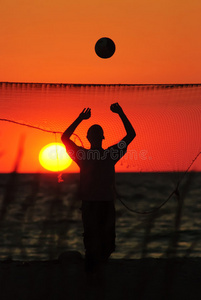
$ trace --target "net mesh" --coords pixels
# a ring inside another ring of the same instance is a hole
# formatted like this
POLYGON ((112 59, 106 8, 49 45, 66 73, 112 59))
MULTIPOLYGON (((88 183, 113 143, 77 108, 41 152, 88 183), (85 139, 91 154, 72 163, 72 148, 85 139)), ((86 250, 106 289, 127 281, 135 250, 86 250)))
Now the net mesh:
MULTIPOLYGON (((93 116, 87 121, 85 121, 74 131, 78 138, 74 137, 77 143, 89 148, 89 144, 86 138, 87 129, 95 122, 103 127, 105 139, 103 146, 105 148, 119 141, 125 134, 125 130, 120 119, 110 111, 110 105, 115 102, 119 102, 135 129, 137 136, 129 147, 128 152, 117 166, 117 171, 142 172, 152 172, 169 171, 173 172, 186 171, 201 150, 200 134, 201 130, 201 107, 200 103, 201 91, 201 85, 197 84, 181 85, 84 85, 62 84, 10 83, 0 83, 0 96, 1 120, 7 120, 16 121, 15 125, 1 123, 1 134, 4 141, 2 148, 4 153, 9 152, 11 137, 16 144, 20 134, 26 135, 26 155, 34 161, 40 148, 46 143, 56 139, 49 133, 59 132, 56 140, 60 140, 60 135, 75 119, 84 107, 91 107, 93 116), (21 126, 17 127, 17 123, 30 126, 29 129, 21 126), (35 132, 38 128, 43 129, 43 133, 35 132), (15 138, 12 136, 15 131, 15 138)), ((197 159, 190 170, 201 171, 201 165, 197 159)), ((78 171, 74 165, 70 171, 78 171)))
POLYGON ((39 174, 44 170, 39 164, 38 158, 39 152, 47 143, 59 142, 61 133, 75 120, 84 107, 92 107, 92 117, 78 126, 73 137, 76 143, 88 148, 89 144, 86 138, 87 129, 94 123, 100 124, 104 130, 105 140, 103 146, 105 148, 119 141, 126 133, 119 117, 109 110, 111 104, 118 101, 134 127, 137 134, 133 142, 129 145, 127 153, 116 166, 116 172, 128 172, 117 174, 116 183, 118 197, 126 208, 135 213, 131 217, 128 211, 123 211, 120 203, 116 202, 119 235, 117 257, 122 257, 122 252, 126 258, 164 255, 169 253, 187 255, 193 251, 196 255, 200 255, 200 242, 197 238, 200 231, 199 219, 200 211, 200 173, 187 171, 201 171, 201 163, 200 159, 201 143, 200 137, 201 127, 200 109, 201 85, 197 84, 191 85, 82 85, 14 83, 0 83, 0 115, 1 125, 0 134, 1 138, 0 151, 1 166, 0 173, 18 171, 23 173, 32 172, 38 174, 18 174, 14 173, 1 175, 1 213, 0 217, 2 246, 0 250, 0 258, 13 257, 17 259, 50 259, 55 258, 63 251, 82 248, 80 238, 82 231, 79 210, 80 204, 76 197, 78 178, 77 174, 67 174, 80 171, 73 163, 58 181, 68 183, 58 185, 55 174, 39 174), (12 240, 13 246, 7 246, 8 240, 12 240), (185 215, 181 221, 182 208, 185 215), (76 220, 78 228, 74 224, 71 220, 76 220), (152 235, 154 239, 148 248, 152 235), (184 198, 187 204, 183 206, 184 198), (160 210, 159 214, 152 214, 160 210))

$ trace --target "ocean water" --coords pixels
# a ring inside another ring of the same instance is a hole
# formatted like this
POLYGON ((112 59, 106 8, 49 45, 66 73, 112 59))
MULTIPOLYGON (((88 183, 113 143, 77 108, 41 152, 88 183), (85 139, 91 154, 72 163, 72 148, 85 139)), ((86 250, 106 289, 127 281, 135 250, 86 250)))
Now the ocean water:
MULTIPOLYGON (((191 257, 201 257, 201 173, 191 172, 187 173, 180 183, 177 195, 173 195, 168 202, 157 211, 148 215, 131 212, 123 206, 118 197, 130 208, 142 212, 154 209, 164 202, 175 189, 177 182, 182 178, 183 173, 116 173, 116 187, 118 196, 115 202, 116 210, 116 250, 112 257, 129 259, 145 257, 153 257, 157 258, 170 256, 191 257)), ((8 259, 23 260, 41 260, 56 259, 62 252, 76 250, 84 254, 80 205, 81 203, 77 196, 79 181, 79 174, 75 173, 63 174, 64 182, 59 183, 56 174, 23 174, 12 173, 8 174, 0 174, 0 260, 8 259)))

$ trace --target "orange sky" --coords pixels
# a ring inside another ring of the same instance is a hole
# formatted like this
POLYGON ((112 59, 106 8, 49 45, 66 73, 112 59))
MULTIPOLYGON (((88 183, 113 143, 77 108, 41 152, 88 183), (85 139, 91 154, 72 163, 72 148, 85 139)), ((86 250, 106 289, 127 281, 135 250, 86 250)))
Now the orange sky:
POLYGON ((7 0, 1 1, 0 18, 0 51, 1 55, 0 66, 0 81, 88 83, 201 83, 201 41, 200 37, 201 31, 201 0, 177 0, 173 1, 165 0, 103 0, 99 1, 85 0, 53 0, 49 1, 33 0, 7 0), (97 56, 94 51, 95 42, 102 36, 107 36, 113 39, 116 45, 116 52, 112 58, 104 60, 97 56))
MULTIPOLYGON (((201 83, 201 17, 201 0, 177 0, 173 1, 163 0, 152 1, 148 0, 103 0, 99 1, 85 0, 53 0, 49 1, 33 0, 9 0, 1 2, 0 17, 0 82, 43 82, 66 83, 119 83, 123 84, 170 83, 201 83), (104 36, 110 37, 116 43, 116 53, 109 59, 101 59, 95 54, 94 47, 97 40, 104 36)), ((200 149, 200 107, 200 90, 192 93, 184 89, 179 92, 178 97, 169 98, 171 91, 164 95, 160 94, 155 98, 157 92, 147 93, 109 91, 105 94, 104 89, 98 90, 99 94, 93 91, 76 89, 70 90, 70 97, 61 90, 46 89, 41 93, 40 89, 26 89, 25 93, 20 93, 20 88, 16 90, 12 88, 7 90, 0 90, 0 97, 1 118, 5 117, 54 130, 64 130, 75 118, 85 106, 92 106, 93 118, 81 126, 78 132, 87 147, 86 132, 88 127, 95 122, 103 125, 107 138, 104 147, 118 141, 125 133, 123 127, 109 109, 110 104, 118 100, 125 110, 137 131, 137 137, 130 147, 136 151, 135 163, 124 160, 123 165, 119 163, 117 171, 131 171, 178 170, 186 167, 200 149), (139 158, 141 151, 146 151, 146 159, 139 158), (184 102, 193 113, 188 115, 184 102), (191 127, 191 117, 196 120, 191 127)), ((23 160, 19 169, 23 172, 31 172, 44 171, 37 160, 40 148, 54 141, 54 136, 28 129, 15 127, 16 125, 1 123, 0 135, 2 142, 0 146, 1 162, 1 172, 8 172, 12 170, 17 151, 17 147, 21 135, 25 136, 23 160)), ((77 171, 73 163, 68 171, 77 171)))
MULTIPOLYGON (((88 128, 93 124, 100 124, 103 128, 105 137, 103 149, 120 141, 126 133, 120 118, 110 111, 110 104, 119 101, 137 133, 136 137, 128 148, 128 154, 116 165, 116 171, 122 172, 173 171, 185 171, 201 149, 200 139, 201 125, 201 86, 162 87, 158 87, 110 86, 67 86, 29 85, 2 84, 0 88, 0 105, 1 117, 29 124, 50 130, 63 132, 77 117, 84 107, 90 107, 93 112, 91 118, 82 122, 75 132, 81 139, 85 148, 89 148, 89 144, 86 138, 88 128)), ((1 121, 0 134, 1 140, 0 147, 1 161, 0 172, 12 172, 19 143, 24 137, 23 154, 19 170, 21 172, 41 172, 45 171, 40 164, 38 158, 40 150, 46 145, 53 142, 60 142, 60 134, 56 135, 49 133, 1 121)), ((67 172, 75 172, 80 171, 74 162, 67 170, 67 172)), ((201 158, 198 164, 193 165, 193 169, 201 170, 201 158)))

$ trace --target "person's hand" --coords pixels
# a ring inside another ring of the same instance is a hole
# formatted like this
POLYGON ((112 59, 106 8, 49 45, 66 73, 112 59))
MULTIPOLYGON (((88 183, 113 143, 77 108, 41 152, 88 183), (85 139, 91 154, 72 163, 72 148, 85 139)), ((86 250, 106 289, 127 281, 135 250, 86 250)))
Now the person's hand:
POLYGON ((86 109, 85 107, 82 112, 81 112, 79 116, 82 120, 87 119, 89 119, 91 116, 91 109, 89 108, 86 109))
POLYGON ((110 109, 113 113, 117 113, 118 114, 123 113, 123 111, 121 107, 118 103, 115 103, 111 105, 110 108, 110 109))

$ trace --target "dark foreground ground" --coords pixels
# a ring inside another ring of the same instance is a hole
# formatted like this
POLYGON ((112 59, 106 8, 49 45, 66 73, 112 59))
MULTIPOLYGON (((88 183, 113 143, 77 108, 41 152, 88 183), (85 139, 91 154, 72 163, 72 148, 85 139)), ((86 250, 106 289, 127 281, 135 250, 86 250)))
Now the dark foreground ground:
POLYGON ((77 251, 62 254, 59 259, 54 261, 32 261, 28 262, 16 261, 4 261, 0 262, 0 269, 1 299, 29 300, 34 299, 40 300, 45 299, 53 299, 57 300, 62 299, 67 299, 71 300, 80 299, 141 299, 178 299, 201 299, 201 258, 195 258, 157 259, 147 258, 139 260, 110 260, 107 264, 103 266, 102 270, 93 280, 88 280, 84 271, 84 261, 77 251))

